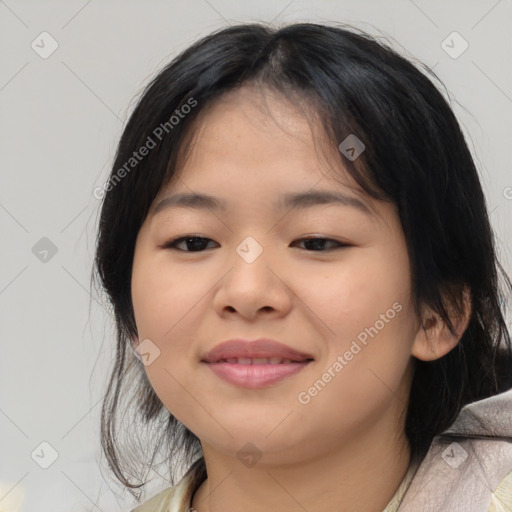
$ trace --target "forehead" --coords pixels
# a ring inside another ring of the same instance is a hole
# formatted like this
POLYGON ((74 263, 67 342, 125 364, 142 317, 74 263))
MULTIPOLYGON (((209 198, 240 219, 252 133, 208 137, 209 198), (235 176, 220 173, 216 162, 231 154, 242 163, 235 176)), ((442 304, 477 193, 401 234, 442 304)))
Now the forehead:
POLYGON ((153 204, 152 214, 175 207, 196 210, 227 211, 232 203, 242 204, 257 203, 263 206, 268 204, 277 211, 324 204, 337 204, 352 207, 368 215, 379 216, 372 200, 359 187, 344 168, 336 144, 329 140, 318 118, 310 110, 306 113, 279 94, 253 86, 245 86, 225 94, 205 107, 187 130, 182 146, 186 148, 185 154, 179 157, 175 175, 169 184, 160 191, 153 204))
POLYGON ((221 123, 226 128, 235 126, 244 118, 248 125, 263 124, 270 129, 275 129, 277 124, 284 132, 289 131, 291 136, 307 135, 305 113, 313 113, 313 109, 305 110, 291 97, 287 97, 282 93, 263 86, 248 84, 225 92, 202 109, 197 120, 214 124, 221 123))
POLYGON ((248 85, 225 93, 203 109, 188 128, 185 140, 190 149, 189 156, 196 158, 208 157, 237 159, 242 161, 251 159, 263 162, 269 158, 282 159, 284 155, 291 154, 306 160, 317 160, 324 157, 326 148, 331 154, 331 160, 337 148, 336 144, 328 140, 318 116, 313 109, 303 110, 279 93, 252 85, 248 85))
POLYGON ((336 181, 361 190, 344 168, 336 142, 329 139, 317 112, 310 107, 305 111, 279 93, 252 85, 248 85, 225 93, 210 104, 204 106, 195 119, 186 128, 180 147, 174 175, 168 188, 185 175, 191 180, 217 175, 217 180, 232 176, 233 180, 243 178, 247 185, 252 177, 272 180, 277 186, 280 176, 286 175, 299 183, 316 182, 320 179, 334 177, 336 181))

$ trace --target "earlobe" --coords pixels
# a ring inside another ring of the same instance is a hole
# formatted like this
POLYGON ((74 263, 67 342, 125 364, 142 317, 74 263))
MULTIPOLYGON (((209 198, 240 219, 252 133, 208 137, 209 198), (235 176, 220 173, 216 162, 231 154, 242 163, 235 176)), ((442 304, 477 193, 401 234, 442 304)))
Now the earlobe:
POLYGON ((421 360, 428 361, 439 359, 455 348, 469 324, 472 308, 469 288, 465 286, 463 292, 463 310, 462 314, 458 313, 453 309, 449 310, 450 316, 455 333, 455 335, 451 333, 449 327, 443 320, 440 315, 429 308, 425 308, 422 324, 418 328, 411 352, 412 355, 421 360))

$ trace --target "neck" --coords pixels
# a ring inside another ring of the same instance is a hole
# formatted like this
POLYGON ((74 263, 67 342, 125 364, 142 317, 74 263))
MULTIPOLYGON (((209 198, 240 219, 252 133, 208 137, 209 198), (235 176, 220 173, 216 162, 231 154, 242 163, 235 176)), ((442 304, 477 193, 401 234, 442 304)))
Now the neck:
POLYGON ((367 430, 315 457, 281 464, 257 464, 248 468, 237 459, 203 443, 203 449, 208 477, 194 494, 191 505, 198 512, 233 512, 242 510, 246 512, 261 512, 269 510, 279 510, 283 512, 295 512, 301 508, 310 512, 317 512, 334 509, 349 512, 381 512, 393 497, 407 471, 410 461, 410 448, 404 435, 398 440, 391 434, 397 430, 388 416, 367 430), (389 432, 389 436, 383 436, 381 432, 389 432))

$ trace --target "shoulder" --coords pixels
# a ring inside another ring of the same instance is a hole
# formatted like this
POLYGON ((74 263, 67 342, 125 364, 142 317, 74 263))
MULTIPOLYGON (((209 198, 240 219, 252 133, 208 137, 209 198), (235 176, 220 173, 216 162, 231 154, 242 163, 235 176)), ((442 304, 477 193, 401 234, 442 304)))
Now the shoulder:
POLYGON ((450 428, 434 438, 409 487, 400 508, 400 512, 415 512, 419 503, 423 504, 425 512, 442 512, 455 510, 500 512, 512 510, 512 388, 504 392, 465 405, 450 428))
POLYGON ((173 486, 166 489, 158 493, 154 496, 135 508, 129 512, 172 512, 170 506, 174 496, 176 495, 177 486, 173 486))
POLYGON ((189 512, 192 495, 206 477, 206 470, 204 462, 204 458, 201 457, 193 463, 187 472, 176 485, 165 489, 132 510, 129 512, 189 512))
POLYGON ((422 461, 417 470, 398 510, 402 512, 414 512, 420 503, 426 512, 443 512, 453 510, 479 511, 500 512, 512 509, 503 505, 510 502, 512 497, 512 442, 505 438, 489 439, 442 439, 438 437, 433 442, 428 453, 422 461))
POLYGON ((491 503, 488 512, 497 512, 509 510, 512 510, 512 469, 501 482, 492 494, 491 499, 491 503))

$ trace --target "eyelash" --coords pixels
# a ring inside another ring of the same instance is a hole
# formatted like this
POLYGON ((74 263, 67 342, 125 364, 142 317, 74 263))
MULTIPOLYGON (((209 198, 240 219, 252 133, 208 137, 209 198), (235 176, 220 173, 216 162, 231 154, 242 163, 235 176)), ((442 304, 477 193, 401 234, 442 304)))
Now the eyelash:
MULTIPOLYGON (((168 249, 175 250, 181 252, 187 252, 191 253, 198 252, 203 252, 202 250, 198 251, 188 251, 176 248, 177 244, 183 241, 200 239, 201 240, 212 240, 205 237, 195 236, 186 236, 173 239, 163 245, 163 248, 168 249)), ((329 250, 334 250, 343 248, 350 247, 350 245, 339 242, 335 240, 326 238, 318 237, 307 237, 302 239, 296 240, 300 242, 303 241, 320 240, 324 241, 333 242, 339 246, 329 250)), ((325 252, 330 251, 317 251, 311 250, 311 252, 325 252)))

